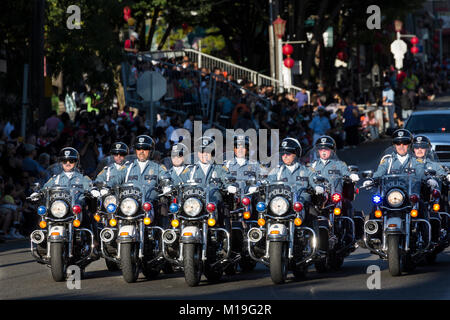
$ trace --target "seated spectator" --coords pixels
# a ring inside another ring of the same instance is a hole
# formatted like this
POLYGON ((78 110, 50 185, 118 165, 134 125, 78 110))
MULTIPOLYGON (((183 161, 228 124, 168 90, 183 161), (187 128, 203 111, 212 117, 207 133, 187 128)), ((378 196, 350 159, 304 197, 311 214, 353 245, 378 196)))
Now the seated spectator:
POLYGON ((20 234, 18 230, 20 223, 20 211, 18 205, 16 204, 12 195, 15 187, 14 184, 7 184, 4 189, 4 195, 0 201, 0 215, 2 215, 4 219, 3 222, 2 229, 4 236, 3 236, 5 240, 20 239, 26 238, 20 234))

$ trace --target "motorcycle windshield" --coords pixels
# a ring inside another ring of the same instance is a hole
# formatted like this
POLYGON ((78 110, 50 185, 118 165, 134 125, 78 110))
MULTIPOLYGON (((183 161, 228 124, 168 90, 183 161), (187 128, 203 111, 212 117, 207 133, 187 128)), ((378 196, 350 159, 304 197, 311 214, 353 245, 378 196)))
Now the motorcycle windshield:
POLYGON ((381 195, 385 201, 386 204, 391 207, 403 207, 409 203, 409 197, 413 194, 420 195, 421 179, 415 174, 414 169, 407 169, 402 170, 393 170, 392 174, 384 175, 380 180, 380 187, 381 195))

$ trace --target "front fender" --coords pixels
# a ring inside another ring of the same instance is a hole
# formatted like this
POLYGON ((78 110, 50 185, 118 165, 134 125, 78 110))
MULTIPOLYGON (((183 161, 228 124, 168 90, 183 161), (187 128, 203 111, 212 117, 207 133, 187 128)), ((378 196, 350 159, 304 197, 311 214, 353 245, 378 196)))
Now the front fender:
POLYGON ((121 243, 130 242, 134 242, 136 239, 137 234, 136 233, 136 227, 133 225, 125 225, 127 226, 122 226, 119 230, 117 240, 117 242, 121 243))
POLYGON ((67 232, 65 227, 63 226, 51 226, 48 233, 48 242, 61 242, 65 240, 66 238, 67 232))
POLYGON ((180 241, 183 243, 202 243, 202 235, 201 231, 198 227, 194 226, 188 226, 184 228, 183 228, 181 232, 181 236, 180 241))
POLYGON ((277 224, 271 224, 269 228, 267 237, 269 241, 284 241, 288 240, 288 228, 283 224, 275 223, 277 224))
POLYGON ((395 234, 404 233, 404 228, 402 219, 398 217, 391 217, 386 220, 385 226, 385 230, 384 230, 386 234, 395 234))

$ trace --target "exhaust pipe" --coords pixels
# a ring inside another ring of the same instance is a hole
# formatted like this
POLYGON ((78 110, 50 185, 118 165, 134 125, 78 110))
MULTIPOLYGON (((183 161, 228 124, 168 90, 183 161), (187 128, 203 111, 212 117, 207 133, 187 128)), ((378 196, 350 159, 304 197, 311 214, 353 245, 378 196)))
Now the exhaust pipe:
POLYGON ((372 235, 378 232, 378 223, 375 221, 370 220, 368 221, 367 221, 364 227, 365 232, 370 235, 372 235))
POLYGON ((31 241, 36 244, 40 244, 41 243, 45 240, 45 236, 43 232, 40 230, 34 230, 30 236, 31 241))
POLYGON ((253 228, 249 230, 248 235, 249 241, 253 243, 259 242, 262 239, 263 235, 262 231, 259 229, 257 228, 253 228))
POLYGON ((167 244, 171 244, 175 242, 177 238, 177 235, 175 231, 170 229, 163 231, 163 233, 162 238, 164 243, 167 244))
POLYGON ((104 228, 100 233, 100 237, 103 242, 107 243, 111 242, 114 238, 115 237, 114 232, 113 230, 109 228, 104 228))

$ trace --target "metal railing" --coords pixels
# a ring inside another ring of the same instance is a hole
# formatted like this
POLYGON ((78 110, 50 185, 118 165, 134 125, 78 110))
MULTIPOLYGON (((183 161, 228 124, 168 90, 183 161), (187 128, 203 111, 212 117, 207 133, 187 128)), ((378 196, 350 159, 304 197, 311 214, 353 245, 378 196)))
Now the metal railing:
MULTIPOLYGON (((293 94, 294 96, 302 89, 292 85, 286 85, 281 81, 253 70, 246 68, 222 59, 213 56, 193 49, 182 49, 184 50, 172 51, 142 52, 141 54, 151 56, 154 60, 177 58, 185 56, 188 56, 191 62, 196 62, 199 69, 206 68, 211 71, 215 68, 218 68, 228 73, 228 75, 232 75, 235 80, 246 80, 252 82, 257 86, 273 86, 275 92, 285 92, 293 94)), ((306 90, 308 98, 308 104, 310 104, 310 91, 306 90)))

